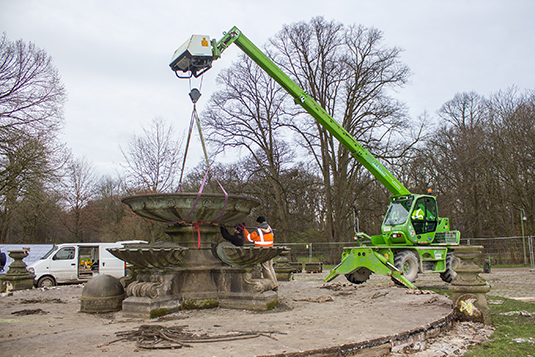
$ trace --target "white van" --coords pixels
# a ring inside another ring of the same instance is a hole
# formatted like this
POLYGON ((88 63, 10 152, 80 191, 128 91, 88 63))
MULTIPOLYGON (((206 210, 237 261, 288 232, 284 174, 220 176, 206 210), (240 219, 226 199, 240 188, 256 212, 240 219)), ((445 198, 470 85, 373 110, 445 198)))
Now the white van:
POLYGON ((28 270, 35 275, 34 284, 38 287, 48 287, 63 283, 77 283, 86 281, 99 274, 105 274, 120 278, 126 275, 126 263, 112 255, 106 248, 116 248, 121 247, 125 244, 131 244, 146 243, 148 242, 136 240, 137 241, 123 241, 115 243, 66 243, 55 246, 39 260, 29 265, 28 270))

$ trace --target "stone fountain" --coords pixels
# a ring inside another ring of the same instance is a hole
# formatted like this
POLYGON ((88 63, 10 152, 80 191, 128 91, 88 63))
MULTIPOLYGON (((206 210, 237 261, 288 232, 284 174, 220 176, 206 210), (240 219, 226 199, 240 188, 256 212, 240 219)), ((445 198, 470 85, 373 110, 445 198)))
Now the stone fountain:
POLYGON ((253 198, 229 194, 226 200, 224 194, 171 193, 173 194, 150 194, 125 197, 122 201, 130 207, 135 214, 146 218, 167 223, 163 240, 152 244, 134 244, 119 248, 108 249, 113 255, 134 266, 134 274, 127 283, 126 292, 127 297, 123 302, 123 316, 152 318, 175 312, 182 309, 218 307, 256 310, 268 310, 278 305, 278 295, 269 279, 253 278, 253 270, 258 264, 278 256, 286 247, 257 248, 252 246, 236 247, 221 238, 218 223, 234 224, 243 220, 259 202, 253 198))

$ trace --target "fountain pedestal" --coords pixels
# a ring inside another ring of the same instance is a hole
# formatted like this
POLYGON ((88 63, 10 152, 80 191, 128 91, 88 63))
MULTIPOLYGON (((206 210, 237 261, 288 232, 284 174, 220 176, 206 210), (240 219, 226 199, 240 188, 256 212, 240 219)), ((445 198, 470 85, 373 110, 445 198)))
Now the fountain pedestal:
POLYGON ((27 267, 23 260, 29 254, 24 250, 14 250, 8 252, 9 256, 14 260, 10 265, 8 270, 5 274, 0 276, 0 280, 1 284, 0 291, 16 290, 20 290, 31 289, 33 286, 33 280, 36 276, 32 274, 25 268, 27 267))
POLYGON ((448 289, 452 292, 452 299, 454 303, 455 319, 462 321, 467 321, 480 322, 490 326, 491 322, 491 314, 487 302, 486 293, 490 291, 490 287, 487 281, 480 276, 481 270, 473 261, 481 255, 482 246, 458 246, 452 248, 453 254, 462 260, 455 269, 457 274, 453 279, 448 289))
POLYGON ((278 306, 278 294, 273 289, 273 283, 267 279, 253 279, 252 270, 258 264, 275 257, 286 247, 257 248, 253 247, 236 247, 226 241, 222 243, 218 226, 212 220, 219 220, 223 223, 241 221, 259 203, 249 198, 230 196, 225 208, 223 195, 203 195, 195 204, 196 194, 135 195, 122 200, 136 213, 144 217, 173 223, 165 230, 168 242, 160 242, 150 245, 129 245, 122 248, 109 249, 110 253, 134 266, 134 280, 126 288, 127 297, 123 302, 123 315, 133 317, 154 318, 184 309, 218 307, 255 310, 267 310, 278 306), (184 222, 185 215, 194 222, 184 222))
POLYGON ((274 262, 274 269, 276 273, 277 280, 282 281, 290 281, 292 278, 292 274, 295 270, 287 256, 290 252, 289 248, 282 252, 278 258, 274 262))

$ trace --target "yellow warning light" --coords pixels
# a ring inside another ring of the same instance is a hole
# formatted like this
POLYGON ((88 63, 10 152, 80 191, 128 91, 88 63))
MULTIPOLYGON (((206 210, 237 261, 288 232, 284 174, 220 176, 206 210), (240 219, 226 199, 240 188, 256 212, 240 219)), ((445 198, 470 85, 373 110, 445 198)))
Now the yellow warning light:
POLYGON ((201 42, 201 45, 204 47, 209 47, 209 43, 206 39, 204 36, 201 42))
POLYGON ((432 194, 432 190, 430 187, 428 190, 429 195, 431 192, 432 194))

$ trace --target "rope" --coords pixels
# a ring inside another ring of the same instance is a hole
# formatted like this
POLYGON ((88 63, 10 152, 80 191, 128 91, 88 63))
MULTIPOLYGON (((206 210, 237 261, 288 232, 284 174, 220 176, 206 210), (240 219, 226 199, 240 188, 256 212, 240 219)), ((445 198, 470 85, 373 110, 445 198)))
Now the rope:
POLYGON ((198 240, 198 244, 196 249, 199 249, 201 245, 201 241, 199 225, 200 227, 201 223, 202 222, 196 222, 195 224, 191 226, 192 228, 192 236, 194 233, 194 228, 198 229, 197 230, 198 240))
POLYGON ((225 196, 224 206, 222 212, 217 221, 219 223, 224 214, 226 210, 228 199, 228 194, 221 184, 212 170, 209 161, 201 125, 200 120, 197 114, 196 108, 196 104, 194 102, 194 108, 195 118, 204 153, 207 167, 207 170, 205 176, 205 180, 203 180, 203 184, 199 192, 199 196, 195 204, 196 204, 204 188, 204 184, 208 173, 211 173, 213 178, 214 178, 219 186, 223 192, 225 196))
POLYGON ((203 179, 202 183, 196 199, 189 213, 184 217, 182 221, 186 221, 188 217, 192 214, 200 198, 204 188, 205 184, 207 180, 208 174, 208 170, 207 170, 203 179))
MULTIPOLYGON (((228 201, 228 194, 215 175, 211 168, 210 163, 202 130, 202 128, 196 105, 201 95, 200 91, 195 88, 191 89, 191 78, 190 81, 190 91, 189 95, 193 104, 193 108, 191 117, 183 163, 179 182, 178 191, 182 192, 182 182, 192 134, 194 122, 196 124, 202 146, 207 169, 197 196, 195 201, 189 213, 180 221, 169 223, 172 224, 187 222, 188 218, 194 211, 199 201, 210 173, 217 183, 225 195, 225 199, 223 209, 221 214, 218 218, 216 223, 219 223, 225 213, 228 201)), ((197 229, 198 237, 198 242, 197 249, 200 249, 200 232, 199 227, 201 222, 194 223, 192 222, 192 235, 194 227, 197 229)), ((201 78, 201 89, 202 87, 202 76, 201 78)))
POLYGON ((184 171, 185 170, 186 160, 187 159, 189 146, 193 129, 194 119, 193 114, 190 121, 190 124, 188 134, 185 151, 181 172, 178 189, 179 192, 182 192, 182 183, 184 171))
MULTIPOLYGON (((193 109, 190 121, 190 123, 186 145, 182 168, 181 171, 179 183, 177 191, 182 192, 182 182, 186 164, 186 160, 188 155, 188 151, 194 124, 195 121, 195 117, 198 117, 197 113, 196 104, 201 95, 202 86, 203 82, 203 76, 201 76, 200 84, 198 90, 192 87, 191 76, 189 79, 190 97, 193 103, 193 109), (196 96, 198 92, 198 97, 194 98, 192 94, 194 89, 196 90, 196 96)), ((206 157, 206 150, 205 155, 206 157)))
POLYGON ((205 142, 199 117, 197 112, 196 103, 194 102, 193 112, 192 114, 194 118, 197 125, 198 130, 205 159, 208 169, 210 169, 210 165, 208 156, 205 142))

